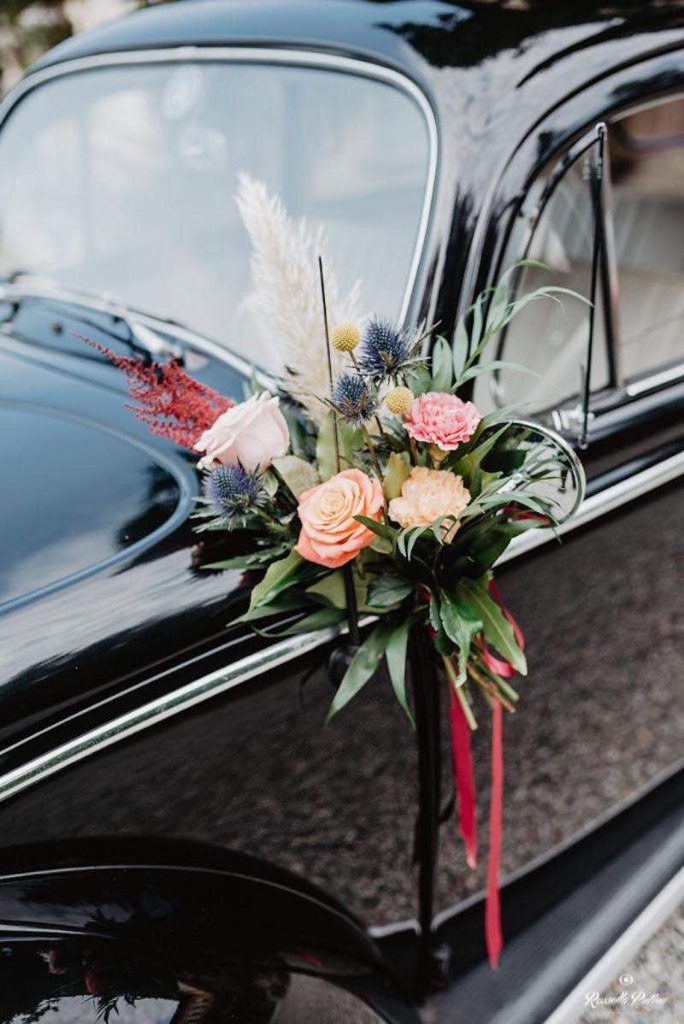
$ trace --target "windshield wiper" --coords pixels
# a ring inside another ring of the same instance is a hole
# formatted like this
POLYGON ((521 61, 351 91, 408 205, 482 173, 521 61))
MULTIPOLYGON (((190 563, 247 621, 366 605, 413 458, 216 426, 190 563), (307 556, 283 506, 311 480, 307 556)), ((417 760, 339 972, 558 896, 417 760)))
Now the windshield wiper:
MULTIPOLYGON (((171 359, 183 364, 185 360, 185 351, 182 345, 156 329, 156 324, 179 330, 191 330, 176 321, 160 317, 128 306, 116 297, 106 293, 98 293, 62 285, 48 278, 19 269, 0 279, 0 300, 13 305, 15 313, 23 299, 32 299, 50 301, 78 306, 85 310, 96 311, 112 317, 112 322, 124 324, 128 332, 127 339, 116 335, 117 340, 147 361, 171 359)), ((79 315, 79 319, 86 325, 101 330, 103 326, 88 319, 86 315, 79 315)), ((7 322, 13 317, 9 315, 3 319, 7 322)))

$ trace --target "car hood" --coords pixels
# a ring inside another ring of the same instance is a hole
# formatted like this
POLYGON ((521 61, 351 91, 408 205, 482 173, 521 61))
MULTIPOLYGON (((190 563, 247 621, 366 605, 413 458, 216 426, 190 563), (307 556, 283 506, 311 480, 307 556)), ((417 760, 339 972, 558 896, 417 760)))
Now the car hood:
MULTIPOLYGON (((42 727, 183 661, 190 654, 224 640, 225 625, 246 594, 240 573, 209 573, 198 567, 204 556, 190 519, 199 485, 192 455, 153 435, 129 411, 121 372, 102 359, 74 345, 68 310, 30 306, 17 315, 0 338, 0 462, 2 469, 0 572, 0 743, 4 748, 42 727), (54 331, 56 312, 61 330, 54 331)), ((200 378, 226 394, 240 396, 243 381, 232 367, 205 355, 197 359, 200 378)), ((103 331, 92 330, 96 340, 112 343, 103 331)), ((238 657, 239 643, 225 657, 238 657)), ((223 534, 212 542, 227 547, 223 534)))

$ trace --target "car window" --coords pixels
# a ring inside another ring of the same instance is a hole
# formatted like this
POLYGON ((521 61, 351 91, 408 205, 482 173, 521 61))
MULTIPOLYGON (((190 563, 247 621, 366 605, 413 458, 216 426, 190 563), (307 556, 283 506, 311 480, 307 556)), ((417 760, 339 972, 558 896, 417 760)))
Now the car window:
MULTIPOLYGON (((504 367, 495 374, 478 377, 475 397, 478 405, 485 411, 495 406, 518 405, 525 414, 539 414, 565 404, 580 393, 587 350, 589 323, 589 306, 569 295, 557 300, 541 299, 530 304, 514 318, 500 338, 497 357, 517 366, 504 367)), ((565 288, 585 297, 590 296, 594 223, 591 194, 583 172, 585 158, 582 154, 560 173, 556 168, 548 176, 536 182, 516 223, 508 247, 504 266, 511 266, 523 257, 544 265, 521 267, 513 273, 514 291, 518 296, 549 285, 565 288)), ((595 319, 594 355, 592 361, 592 386, 596 391, 607 384, 608 370, 601 316, 595 319)))
POLYGON ((234 201, 242 172, 264 185, 294 219, 305 218, 313 235, 323 227, 341 294, 360 284, 359 308, 397 318, 410 280, 429 183, 430 149, 428 126, 422 110, 408 93, 382 80, 317 67, 215 62, 104 67, 65 76, 36 88, 18 103, 0 131, 0 274, 21 269, 49 277, 64 286, 108 293, 144 311, 183 322, 259 365, 281 370, 277 346, 249 307, 251 243, 234 201))
POLYGON ((613 218, 619 281, 620 349, 623 377, 629 380, 662 368, 684 357, 684 103, 683 97, 647 107, 616 121, 611 127, 609 137, 613 202, 613 218))
MULTIPOLYGON (((613 235, 618 288, 617 295, 616 345, 618 384, 643 377, 681 360, 684 355, 684 125, 684 98, 655 104, 617 119, 608 125, 608 189, 610 200, 608 215, 613 235)), ((536 376, 504 368, 491 378, 480 378, 475 396, 483 407, 521 403, 531 415, 562 406, 579 396, 586 362, 589 323, 588 306, 566 297, 561 302, 535 301, 513 320, 499 344, 499 358, 527 366, 536 376)), ((588 298, 590 294, 594 219, 583 154, 563 168, 557 163, 530 190, 507 247, 504 266, 510 266, 525 255, 540 261, 549 269, 525 268, 516 274, 516 291, 520 294, 547 283, 569 288, 588 298)), ((598 289, 591 377, 592 393, 607 387, 610 382, 605 312, 598 289)))

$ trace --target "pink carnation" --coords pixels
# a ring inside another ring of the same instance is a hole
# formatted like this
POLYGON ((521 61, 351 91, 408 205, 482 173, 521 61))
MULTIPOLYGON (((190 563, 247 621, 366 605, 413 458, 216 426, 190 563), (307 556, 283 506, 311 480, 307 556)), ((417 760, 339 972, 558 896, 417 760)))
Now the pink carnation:
POLYGON ((445 451, 452 451, 472 437, 481 419, 481 415, 473 403, 469 401, 465 402, 456 396, 441 392, 428 392, 418 397, 413 403, 405 419, 404 424, 410 436, 417 440, 433 444, 445 451))

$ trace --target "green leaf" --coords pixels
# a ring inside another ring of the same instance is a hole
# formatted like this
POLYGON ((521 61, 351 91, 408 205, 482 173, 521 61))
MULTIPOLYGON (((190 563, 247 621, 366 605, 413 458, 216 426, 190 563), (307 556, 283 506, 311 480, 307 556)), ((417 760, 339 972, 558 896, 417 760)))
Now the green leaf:
POLYGON ((430 372, 425 365, 420 364, 410 368, 405 375, 406 384, 411 390, 415 396, 419 396, 429 390, 432 385, 432 378, 430 372))
POLYGON ((431 526, 417 527, 413 529, 406 545, 406 558, 410 561, 415 546, 418 540, 424 535, 431 530, 431 526))
MULTIPOLYGON (((331 411, 325 418, 320 428, 317 442, 316 459, 321 479, 325 481, 337 473, 335 442, 335 414, 331 411)), ((338 416, 337 421, 337 430, 339 439, 340 459, 340 469, 346 469, 353 465, 354 457, 354 451, 362 447, 361 432, 357 429, 347 424, 338 416)))
POLYGON ((491 597, 481 583, 464 579, 459 582, 457 593, 482 621, 485 638, 520 674, 527 675, 527 668, 525 656, 516 642, 512 626, 505 617, 500 607, 491 597))
POLYGON ((407 453, 401 453, 391 452, 388 459, 386 472, 382 483, 384 496, 387 501, 400 496, 402 487, 404 482, 410 474, 410 461, 407 453))
POLYGON ((432 376, 431 391, 445 392, 448 391, 452 382, 453 354, 449 343, 444 337, 438 337, 435 343, 432 354, 432 376))
POLYGON ((260 480, 265 491, 269 498, 275 497, 279 485, 279 481, 275 473, 270 470, 262 474, 260 480))
POLYGON ((463 477, 472 497, 476 497, 480 494, 481 482, 478 472, 483 461, 496 445, 501 436, 508 430, 509 424, 505 424, 483 441, 478 444, 451 467, 453 472, 463 477))
POLYGON ((481 363, 466 370, 457 378, 456 382, 452 388, 452 391, 457 391, 465 383, 483 374, 498 369, 506 369, 527 374, 536 378, 541 379, 540 374, 523 365, 512 361, 498 360, 494 360, 487 363, 481 363))
POLYGON ((430 624, 435 632, 433 639, 433 644, 438 653, 444 657, 450 657, 453 653, 453 645, 447 636, 441 621, 440 608, 440 603, 438 597, 433 593, 428 605, 428 613, 430 624))
POLYGON ((453 354, 453 366, 455 377, 458 378, 463 371, 468 356, 469 340, 468 333, 463 320, 460 320, 457 325, 455 335, 453 354))
POLYGON ((513 538, 530 527, 530 520, 520 524, 504 522, 491 524, 488 530, 482 535, 475 539, 468 549, 469 556, 475 560, 483 571, 492 568, 496 562, 507 548, 513 538))
POLYGON ((406 667, 407 645, 410 626, 410 622, 404 622, 393 631, 388 641, 385 654, 392 686, 397 699, 415 729, 415 721, 407 700, 406 685, 406 667))
POLYGON ((467 604, 458 601, 446 592, 442 592, 440 596, 440 616, 443 627, 447 635, 458 648, 459 670, 455 685, 461 685, 465 680, 472 639, 483 629, 483 623, 467 604))
POLYGON ((382 575, 371 582, 368 589, 367 603, 371 608, 389 608, 398 604, 413 591, 413 584, 393 575, 382 575))
POLYGON ((366 683, 375 673, 385 652, 391 631, 391 626, 385 621, 379 623, 357 651, 337 691, 328 711, 325 722, 326 725, 363 687, 366 683))
POLYGON ((310 463, 294 455, 287 455, 280 458, 274 459, 272 465, 295 497, 299 498, 303 492, 317 485, 321 481, 316 468, 310 463))
POLYGON ((346 603, 345 586, 342 572, 338 571, 325 576, 306 589, 306 593, 315 597, 321 598, 328 604, 339 609, 346 609, 346 603))
POLYGON ((265 618, 305 610, 307 606, 302 593, 282 593, 271 602, 250 609, 229 623, 230 627, 240 624, 249 623, 265 618))
POLYGON ((202 569, 218 569, 225 570, 230 569, 253 568, 262 568, 269 563, 281 558, 287 549, 284 545, 275 547, 243 555, 235 556, 221 561, 205 564, 200 567, 202 569))
POLYGON ((304 564, 303 558, 293 549, 285 558, 271 564, 267 570, 263 580, 254 587, 251 594, 250 608, 254 608, 267 603, 281 590, 293 583, 293 578, 304 564))
POLYGON ((355 520, 368 528, 371 532, 384 539, 393 541, 395 536, 395 532, 392 528, 385 524, 377 521, 368 517, 359 515, 354 517, 355 520))
POLYGON ((296 635, 326 628, 341 623, 346 617, 345 613, 338 608, 330 607, 324 607, 316 610, 295 623, 281 630, 259 630, 255 628, 255 632, 265 637, 272 638, 296 635))

